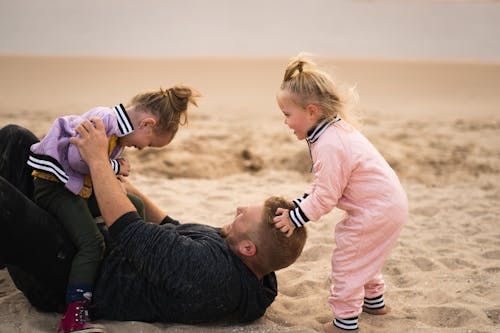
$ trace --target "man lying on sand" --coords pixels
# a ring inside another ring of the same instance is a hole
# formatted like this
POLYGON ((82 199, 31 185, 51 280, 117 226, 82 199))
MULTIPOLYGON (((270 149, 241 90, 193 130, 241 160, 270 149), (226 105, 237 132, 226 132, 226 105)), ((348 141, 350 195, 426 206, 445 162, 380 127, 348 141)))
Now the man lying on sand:
MULTIPOLYGON (((88 120, 78 127, 80 138, 72 140, 78 147, 89 168, 94 181, 94 189, 108 233, 107 249, 95 287, 91 315, 96 319, 132 320, 195 323, 224 320, 251 321, 261 317, 277 295, 277 281, 273 271, 289 266, 298 258, 306 241, 305 228, 288 238, 273 226, 274 213, 278 207, 291 208, 286 200, 276 197, 269 198, 264 203, 237 209, 234 220, 220 229, 200 224, 181 224, 170 217, 135 187, 127 183, 126 188, 143 199, 149 224, 143 221, 113 175, 107 156, 107 141, 101 121, 96 118, 94 127, 88 120)), ((0 261, 5 262, 16 285, 37 308, 53 311, 63 309, 66 284, 74 249, 60 225, 49 215, 29 200, 2 177, 9 174, 7 169, 16 167, 2 160, 0 165, 0 261)), ((11 148, 0 145, 0 159, 10 158, 4 153, 11 148)), ((26 136, 26 130, 9 131, 9 136, 26 136)), ((4 142, 3 128, 0 132, 0 142, 4 142)), ((19 142, 20 138, 10 141, 19 142)))

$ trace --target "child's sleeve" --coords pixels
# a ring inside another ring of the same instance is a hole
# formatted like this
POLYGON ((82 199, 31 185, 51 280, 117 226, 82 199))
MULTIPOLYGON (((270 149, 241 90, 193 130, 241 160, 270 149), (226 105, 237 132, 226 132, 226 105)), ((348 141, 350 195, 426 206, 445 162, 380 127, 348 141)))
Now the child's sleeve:
POLYGON ((111 166, 116 176, 117 175, 118 175, 120 171, 120 166, 119 162, 115 159, 110 159, 111 166))
POLYGON ((290 218, 296 227, 301 227, 306 223, 310 221, 316 221, 322 216, 330 212, 337 204, 348 182, 350 175, 350 160, 348 154, 340 147, 329 143, 319 149, 314 168, 315 172, 314 177, 314 181, 311 187, 311 192, 298 199, 294 200, 295 208, 289 212, 290 218))
POLYGON ((301 202, 310 194, 307 192, 303 194, 303 196, 293 200, 293 202, 295 206, 295 207, 299 207, 301 202))
MULTIPOLYGON (((111 108, 97 107, 90 110, 79 117, 72 119, 71 126, 74 130, 79 124, 85 120, 89 120, 94 117, 102 118, 105 127, 107 136, 110 136, 110 131, 113 127, 116 122, 116 118, 113 114, 111 108)), ((71 168, 81 174, 88 175, 90 172, 87 165, 83 160, 80 154, 78 149, 75 145, 70 143, 68 147, 68 163, 71 168)), ((116 165, 110 160, 112 166, 115 173, 119 172, 119 163, 115 160, 116 165)))

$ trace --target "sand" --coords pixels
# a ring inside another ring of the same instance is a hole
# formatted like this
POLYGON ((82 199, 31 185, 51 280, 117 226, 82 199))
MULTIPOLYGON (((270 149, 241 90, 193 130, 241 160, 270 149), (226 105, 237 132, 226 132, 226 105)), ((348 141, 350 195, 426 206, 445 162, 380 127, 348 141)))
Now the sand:
MULTIPOLYGON (((360 315, 360 327, 363 332, 496 332, 500 324, 500 64, 472 63, 355 61, 339 59, 319 59, 337 79, 357 87, 360 97, 358 108, 363 120, 362 130, 396 170, 408 194, 410 205, 410 219, 383 270, 387 284, 386 299, 392 313, 385 316, 360 315)), ((297 140, 284 124, 274 98, 287 59, 169 59, 36 58, 0 56, 0 126, 13 123, 28 127, 39 136, 44 135, 55 117, 65 114, 82 113, 94 105, 111 105, 126 101, 139 91, 183 83, 197 87, 204 95, 198 108, 193 110, 187 127, 182 128, 172 144, 163 149, 126 153, 133 165, 131 179, 173 216, 185 222, 202 222, 219 226, 231 220, 236 206, 257 202, 274 193, 294 199, 304 191, 310 181, 310 160, 305 143, 297 140)), ((109 332, 316 332, 332 317, 326 301, 329 291, 330 257, 334 246, 333 229, 343 212, 336 210, 316 222, 308 224, 309 238, 303 253, 294 265, 278 272, 279 296, 261 319, 248 325, 213 324, 192 326, 175 324, 103 321, 109 332)), ((55 332, 60 315, 36 311, 14 286, 6 271, 0 272, 0 332, 55 332)))

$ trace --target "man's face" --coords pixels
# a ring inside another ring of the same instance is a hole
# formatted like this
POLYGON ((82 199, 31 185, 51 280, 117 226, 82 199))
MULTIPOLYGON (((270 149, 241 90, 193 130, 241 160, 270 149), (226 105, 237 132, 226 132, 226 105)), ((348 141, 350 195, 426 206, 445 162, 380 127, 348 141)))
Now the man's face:
POLYGON ((248 234, 253 231, 257 230, 258 225, 262 223, 263 203, 258 205, 252 205, 244 207, 238 207, 236 210, 236 215, 232 223, 226 224, 221 228, 221 232, 222 236, 226 238, 229 244, 233 244, 243 239, 247 238, 248 234))

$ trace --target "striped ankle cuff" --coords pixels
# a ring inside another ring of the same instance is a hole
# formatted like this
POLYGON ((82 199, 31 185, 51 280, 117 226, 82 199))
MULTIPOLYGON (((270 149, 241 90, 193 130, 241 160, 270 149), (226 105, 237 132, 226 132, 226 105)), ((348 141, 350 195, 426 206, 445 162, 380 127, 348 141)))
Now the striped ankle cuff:
POLYGON ((385 306, 383 294, 379 296, 374 298, 364 298, 364 302, 363 306, 369 309, 380 309, 384 307, 385 306))
POLYGON ((347 331, 359 329, 358 328, 358 317, 354 317, 350 318, 344 319, 335 318, 333 321, 333 325, 344 330, 349 330, 347 331))

